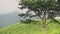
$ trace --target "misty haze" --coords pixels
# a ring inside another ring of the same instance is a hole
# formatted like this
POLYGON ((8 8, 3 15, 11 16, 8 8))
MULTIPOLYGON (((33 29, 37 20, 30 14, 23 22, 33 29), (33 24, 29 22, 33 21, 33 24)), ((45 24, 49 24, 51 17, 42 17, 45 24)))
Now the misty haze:
POLYGON ((17 15, 19 14, 18 11, 14 11, 16 12, 13 12, 5 14, 0 15, 0 27, 2 27, 10 25, 16 23, 20 20, 20 17, 17 15))

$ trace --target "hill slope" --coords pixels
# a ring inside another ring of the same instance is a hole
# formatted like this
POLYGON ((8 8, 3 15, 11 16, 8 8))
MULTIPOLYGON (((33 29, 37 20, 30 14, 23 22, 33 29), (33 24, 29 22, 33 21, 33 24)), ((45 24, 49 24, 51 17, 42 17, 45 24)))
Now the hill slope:
POLYGON ((13 11, 15 12, 4 14, 0 15, 0 28, 13 24, 14 24, 20 20, 20 17, 17 15, 19 14, 18 11, 13 11))
MULTIPOLYGON (((34 24, 29 24, 21 23, 17 23, 15 24, 14 24, 10 26, 0 29, 0 34, 44 34, 46 33, 43 33, 43 29, 41 23, 40 25, 34 24)), ((60 25, 53 23, 52 23, 47 26, 47 30, 49 34, 60 34, 60 25)))

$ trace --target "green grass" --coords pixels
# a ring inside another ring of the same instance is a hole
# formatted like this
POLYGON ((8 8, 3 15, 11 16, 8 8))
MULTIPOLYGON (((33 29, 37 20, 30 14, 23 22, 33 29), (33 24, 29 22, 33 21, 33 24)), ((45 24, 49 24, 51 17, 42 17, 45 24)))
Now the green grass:
MULTIPOLYGON (((0 34, 60 34, 60 25, 55 23, 51 23, 45 28, 47 28, 47 32, 45 32, 47 33, 43 32, 43 28, 41 22, 42 24, 42 21, 38 21, 40 22, 40 25, 37 21, 37 24, 31 24, 19 23, 19 22, 10 26, 3 28, 0 29, 0 34)), ((59 19, 59 21, 60 21, 60 20, 59 19)))

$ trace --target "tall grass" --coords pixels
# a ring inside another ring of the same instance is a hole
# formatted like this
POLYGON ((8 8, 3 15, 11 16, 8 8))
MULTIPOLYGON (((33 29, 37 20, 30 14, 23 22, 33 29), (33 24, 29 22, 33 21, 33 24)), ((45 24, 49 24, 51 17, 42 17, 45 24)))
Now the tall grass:
MULTIPOLYGON (((0 34, 60 34, 60 25, 56 23, 51 23, 48 25, 47 25, 46 29, 47 27, 47 32, 46 33, 43 31, 42 22, 43 21, 37 20, 40 21, 35 24, 31 24, 33 23, 29 24, 21 23, 19 22, 10 26, 3 28, 0 29, 0 34)), ((59 19, 58 21, 60 21, 59 19)))

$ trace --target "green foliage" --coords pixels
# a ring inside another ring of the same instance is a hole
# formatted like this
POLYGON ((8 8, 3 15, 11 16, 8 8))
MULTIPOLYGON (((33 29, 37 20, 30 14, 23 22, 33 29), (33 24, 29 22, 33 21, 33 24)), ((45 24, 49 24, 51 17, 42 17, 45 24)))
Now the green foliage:
MULTIPOLYGON (((51 23, 45 28, 47 28, 47 32, 45 32, 47 33, 43 32, 43 28, 42 25, 30 24, 19 23, 15 23, 17 24, 14 24, 10 26, 3 28, 0 29, 0 34, 48 34, 46 33, 51 34, 60 34, 60 25, 59 25, 55 23, 51 23)), ((37 20, 41 23, 43 21, 37 20)), ((60 21, 59 19, 58 21, 60 21)))
MULTIPOLYGON (((20 0, 20 1, 19 5, 23 6, 18 8, 23 9, 27 8, 29 10, 25 13, 25 17, 23 18, 28 17, 30 17, 37 16, 42 19, 44 31, 46 31, 46 25, 47 27, 46 22, 46 20, 49 19, 53 20, 53 22, 60 24, 56 19, 54 19, 59 12, 60 12, 60 7, 59 9, 60 5, 59 6, 58 1, 54 0, 20 0), (30 12, 34 12, 35 14, 34 15, 30 12)), ((31 21, 32 20, 27 20, 25 21, 30 23, 31 21)), ((48 24, 50 24, 52 22, 50 21, 48 24)))
POLYGON ((26 19, 24 20, 20 20, 21 23, 29 24, 34 23, 35 24, 39 22, 40 21, 30 19, 26 19))
MULTIPOLYGON (((23 9, 28 8, 29 9, 25 14, 26 18, 28 16, 33 17, 37 16, 41 18, 41 19, 45 18, 46 19, 52 19, 53 17, 53 20, 60 11, 60 7, 59 9, 60 5, 59 6, 58 1, 54 0, 20 0, 20 1, 19 5, 23 6, 18 8, 23 9), (30 14, 31 11, 32 13, 32 11, 36 14, 34 15, 30 14), (42 18, 41 16, 42 14, 42 18)), ((20 16, 20 15, 19 14, 19 16, 20 16)))
POLYGON ((21 13, 23 14, 18 14, 18 16, 22 16, 21 17, 25 15, 26 14, 21 13))
POLYGON ((47 18, 51 19, 49 18, 55 18, 58 12, 60 12, 59 8, 60 10, 59 6, 60 8, 60 5, 57 4, 59 3, 55 0, 43 0, 45 1, 41 0, 20 0, 19 6, 20 5, 23 7, 18 7, 22 9, 26 8, 30 9, 24 14, 27 15, 32 11, 36 14, 34 15, 30 14, 29 16, 33 15, 32 16, 32 17, 35 16, 39 16, 40 18, 44 18, 40 16, 42 15, 46 15, 45 16, 45 18, 49 19, 47 18), (49 16, 46 17, 47 14, 49 16))
POLYGON ((30 6, 30 9, 35 9, 39 10, 40 9, 44 9, 55 8, 56 4, 56 1, 55 3, 56 0, 47 0, 49 1, 45 0, 46 1, 38 0, 21 0, 21 1, 20 5, 24 5, 24 6, 29 8, 30 6))

